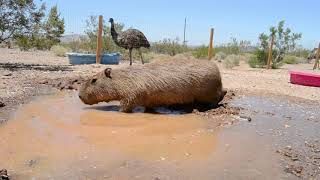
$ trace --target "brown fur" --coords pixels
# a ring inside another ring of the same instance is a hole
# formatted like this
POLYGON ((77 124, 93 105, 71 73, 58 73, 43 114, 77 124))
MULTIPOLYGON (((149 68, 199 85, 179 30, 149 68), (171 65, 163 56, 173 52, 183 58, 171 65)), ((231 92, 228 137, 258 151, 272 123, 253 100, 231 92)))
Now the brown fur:
POLYGON ((107 68, 105 71, 98 74, 83 84, 79 92, 79 96, 84 103, 92 105, 101 102, 108 102, 114 100, 120 100, 121 110, 125 112, 130 112, 134 107, 138 106, 151 107, 178 104, 183 104, 196 102, 205 103, 211 103, 216 104, 222 100, 226 92, 222 90, 221 76, 218 68, 215 63, 204 60, 171 60, 169 61, 157 62, 144 65, 112 70, 107 68))

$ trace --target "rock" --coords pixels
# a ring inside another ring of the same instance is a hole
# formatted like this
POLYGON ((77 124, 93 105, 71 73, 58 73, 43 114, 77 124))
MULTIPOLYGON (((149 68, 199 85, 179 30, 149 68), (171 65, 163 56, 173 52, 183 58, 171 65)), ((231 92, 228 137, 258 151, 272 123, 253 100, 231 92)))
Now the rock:
POLYGON ((0 101, 0 108, 3 107, 5 107, 5 104, 4 103, 0 101))
POLYGON ((301 177, 303 169, 303 168, 302 166, 290 165, 288 166, 286 166, 285 171, 289 173, 293 174, 299 177, 301 177))
POLYGON ((241 114, 240 118, 242 119, 246 119, 249 123, 250 122, 252 121, 251 117, 247 116, 242 116, 241 114))
POLYGON ((48 84, 49 83, 48 80, 43 80, 38 83, 40 84, 48 84))
POLYGON ((7 73, 5 74, 3 75, 5 76, 12 76, 12 73, 7 73))
POLYGON ((9 180, 10 179, 7 173, 7 170, 6 169, 2 169, 1 171, 0 169, 0 180, 9 180))

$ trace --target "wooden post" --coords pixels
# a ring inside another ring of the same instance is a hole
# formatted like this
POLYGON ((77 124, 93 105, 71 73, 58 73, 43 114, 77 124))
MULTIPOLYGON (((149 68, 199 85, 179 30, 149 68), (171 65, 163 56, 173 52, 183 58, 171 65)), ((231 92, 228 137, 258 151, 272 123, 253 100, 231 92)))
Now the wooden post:
POLYGON ((208 52, 208 58, 210 61, 213 55, 213 40, 214 32, 214 28, 211 28, 210 33, 210 42, 208 52))
POLYGON ((267 69, 270 69, 271 64, 272 60, 272 52, 274 41, 274 35, 272 35, 271 38, 270 46, 269 47, 268 58, 267 65, 267 69))
POLYGON ((320 67, 320 61, 319 63, 320 55, 320 42, 317 50, 315 63, 313 69, 314 71, 317 67, 320 68, 319 65, 320 67))
POLYGON ((101 59, 102 43, 102 38, 103 22, 103 16, 100 15, 99 18, 99 25, 98 29, 97 42, 96 57, 96 63, 99 64, 101 63, 101 59))

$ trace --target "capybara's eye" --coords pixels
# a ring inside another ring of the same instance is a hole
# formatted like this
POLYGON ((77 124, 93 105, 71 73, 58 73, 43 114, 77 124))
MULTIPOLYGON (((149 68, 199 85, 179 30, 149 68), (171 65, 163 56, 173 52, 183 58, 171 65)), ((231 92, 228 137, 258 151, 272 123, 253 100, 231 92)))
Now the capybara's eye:
POLYGON ((94 79, 91 80, 91 82, 92 84, 96 82, 98 80, 94 78, 94 79))

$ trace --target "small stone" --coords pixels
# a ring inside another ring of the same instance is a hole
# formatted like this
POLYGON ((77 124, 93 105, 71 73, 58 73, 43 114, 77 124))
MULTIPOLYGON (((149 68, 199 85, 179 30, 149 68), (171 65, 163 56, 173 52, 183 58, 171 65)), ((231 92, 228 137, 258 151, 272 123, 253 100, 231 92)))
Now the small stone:
POLYGON ((40 81, 39 84, 48 84, 49 83, 48 80, 42 80, 44 81, 40 81))
POLYGON ((299 177, 301 176, 303 169, 303 167, 301 166, 290 165, 286 167, 285 171, 289 173, 291 173, 299 177))
POLYGON ((12 73, 6 73, 8 74, 4 74, 4 76, 12 76, 12 73))
POLYGON ((2 169, 1 171, 0 169, 0 180, 9 180, 10 179, 7 173, 7 170, 6 169, 2 169))

